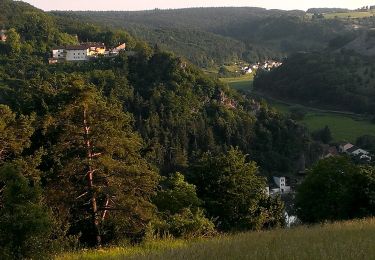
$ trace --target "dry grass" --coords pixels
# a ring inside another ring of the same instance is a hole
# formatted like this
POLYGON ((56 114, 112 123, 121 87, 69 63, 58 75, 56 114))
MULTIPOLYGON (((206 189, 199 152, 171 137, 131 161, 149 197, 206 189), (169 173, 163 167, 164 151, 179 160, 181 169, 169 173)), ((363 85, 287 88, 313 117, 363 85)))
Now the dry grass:
POLYGON ((109 249, 101 251, 93 251, 65 254, 57 259, 161 259, 165 260, 172 259, 258 259, 354 259, 375 259, 375 219, 368 219, 307 227, 300 227, 287 230, 285 229, 266 232, 252 232, 220 237, 208 240, 192 241, 171 240, 150 243, 137 247, 113 249, 109 249))

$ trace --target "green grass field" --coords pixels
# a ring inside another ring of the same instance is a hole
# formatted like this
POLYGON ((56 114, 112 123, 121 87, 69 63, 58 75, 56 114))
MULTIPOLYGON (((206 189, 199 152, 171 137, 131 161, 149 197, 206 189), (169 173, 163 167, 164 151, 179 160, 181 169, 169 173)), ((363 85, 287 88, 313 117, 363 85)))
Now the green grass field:
POLYGON ((326 126, 330 127, 334 141, 344 141, 355 142, 357 138, 363 135, 370 134, 375 135, 375 125, 367 120, 358 118, 334 114, 326 113, 308 113, 306 117, 302 122, 307 126, 310 131, 321 129, 326 126))
POLYGON ((240 77, 228 78, 220 78, 221 81, 228 84, 231 87, 237 90, 246 91, 247 91, 251 90, 254 76, 254 73, 252 73, 240 77))
MULTIPOLYGON (((368 119, 353 115, 347 115, 335 113, 327 112, 323 112, 313 108, 304 107, 307 113, 305 117, 301 122, 303 124, 311 131, 321 129, 327 126, 330 128, 334 141, 342 141, 355 142, 357 138, 363 135, 369 134, 375 135, 375 124, 371 123, 368 119)), ((290 111, 291 105, 271 99, 267 99, 267 102, 273 107, 279 111, 283 113, 289 113, 290 111)))
POLYGON ((371 11, 361 12, 352 11, 354 12, 338 13, 330 13, 324 14, 324 17, 327 19, 332 19, 336 18, 345 19, 349 18, 353 19, 369 17, 373 16, 375 13, 375 12, 371 11))
POLYGON ((216 238, 196 241, 188 241, 174 240, 155 242, 141 246, 129 248, 120 248, 106 249, 99 251, 87 251, 62 255, 56 259, 160 259, 164 260, 193 259, 285 259, 294 259, 298 260, 311 259, 345 259, 349 260, 366 259, 375 259, 375 219, 368 219, 313 226, 309 227, 303 226, 291 229, 283 229, 264 232, 252 232, 220 237, 216 238))

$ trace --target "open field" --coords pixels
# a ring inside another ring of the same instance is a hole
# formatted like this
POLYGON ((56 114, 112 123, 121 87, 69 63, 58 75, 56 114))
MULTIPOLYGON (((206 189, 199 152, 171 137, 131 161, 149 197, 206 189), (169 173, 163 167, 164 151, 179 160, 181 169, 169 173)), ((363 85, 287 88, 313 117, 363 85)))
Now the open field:
MULTIPOLYGON (((312 109, 305 108, 307 112, 306 116, 301 122, 311 131, 319 130, 327 126, 330 128, 332 135, 334 141, 342 141, 355 142, 358 137, 368 134, 375 134, 375 125, 368 120, 360 117, 346 115, 342 115, 334 113, 326 112, 317 112, 312 109)), ((278 110, 284 113, 289 113, 290 106, 279 104, 275 105, 271 104, 273 106, 278 110)))
POLYGON ((88 251, 68 254, 58 257, 57 259, 159 259, 167 260, 184 259, 290 259, 375 259, 375 219, 368 219, 313 226, 309 227, 303 226, 291 229, 283 229, 264 232, 251 232, 197 241, 186 241, 174 240, 156 242, 146 245, 130 248, 105 249, 100 251, 88 251))
POLYGON ((330 13, 324 14, 324 17, 328 19, 340 18, 341 19, 352 18, 350 19, 361 18, 370 17, 374 15, 375 13, 375 12, 371 11, 360 12, 358 11, 356 12, 336 13, 330 13))
POLYGON ((251 90, 252 86, 253 79, 254 77, 254 73, 249 74, 239 77, 229 78, 220 78, 221 81, 226 83, 231 87, 237 90, 239 90, 246 91, 251 90))
POLYGON ((327 113, 308 113, 304 120, 302 122, 312 131, 324 128, 327 125, 330 129, 332 133, 334 141, 344 141, 355 142, 357 138, 363 135, 370 134, 375 135, 375 125, 367 120, 358 118, 340 115, 327 113))
MULTIPOLYGON (((362 116, 340 114, 313 108, 305 107, 298 105, 301 107, 307 112, 305 118, 301 122, 311 131, 313 131, 324 128, 326 125, 330 128, 334 141, 342 141, 355 142, 357 138, 363 135, 370 134, 375 135, 375 124, 371 123, 368 119, 361 117, 362 116)), ((293 105, 286 102, 278 101, 274 99, 266 98, 268 103, 279 111, 283 113, 289 113, 290 109, 293 105)))

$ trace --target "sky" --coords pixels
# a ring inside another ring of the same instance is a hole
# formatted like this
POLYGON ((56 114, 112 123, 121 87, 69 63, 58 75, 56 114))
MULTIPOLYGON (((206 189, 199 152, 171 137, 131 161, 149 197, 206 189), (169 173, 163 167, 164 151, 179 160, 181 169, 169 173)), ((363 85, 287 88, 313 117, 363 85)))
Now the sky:
POLYGON ((354 9, 367 5, 375 5, 375 0, 371 1, 365 0, 316 0, 312 1, 302 0, 23 0, 45 11, 54 10, 127 10, 131 11, 136 10, 146 10, 158 8, 161 9, 168 9, 192 7, 242 6, 263 7, 269 9, 280 9, 289 10, 296 9, 305 10, 312 7, 336 7, 354 9))

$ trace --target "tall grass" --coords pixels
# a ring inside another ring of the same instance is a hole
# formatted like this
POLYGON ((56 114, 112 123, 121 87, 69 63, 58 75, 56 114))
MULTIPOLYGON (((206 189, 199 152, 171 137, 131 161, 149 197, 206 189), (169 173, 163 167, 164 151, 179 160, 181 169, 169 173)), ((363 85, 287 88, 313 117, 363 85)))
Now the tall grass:
POLYGON ((287 230, 283 229, 264 232, 250 232, 204 240, 190 241, 173 240, 154 242, 137 247, 129 248, 108 249, 101 251, 95 251, 81 252, 74 254, 67 254, 58 258, 59 259, 168 259, 240 259, 335 259, 375 259, 375 219, 368 219, 366 220, 360 220, 307 227, 305 226, 287 230))

